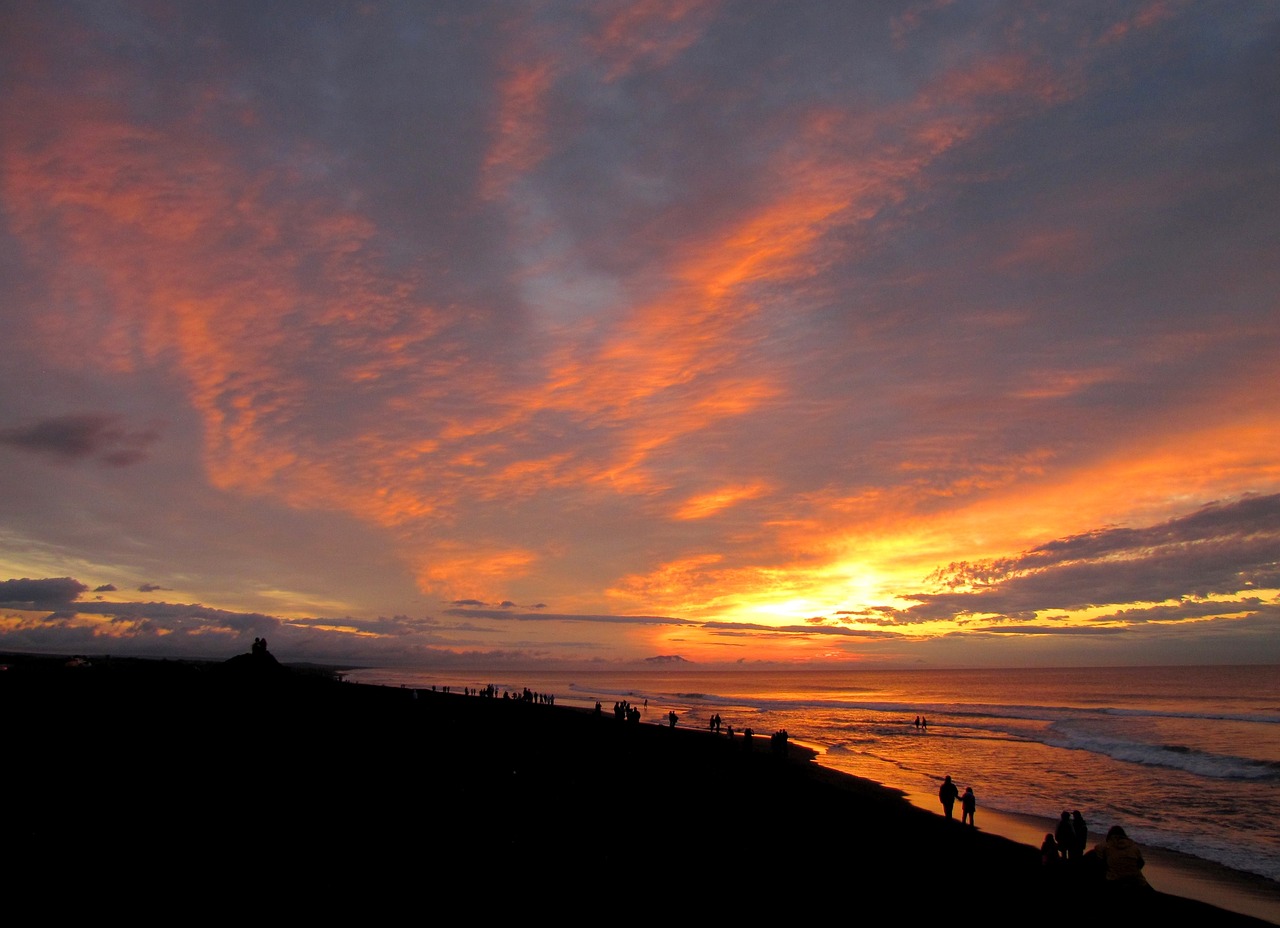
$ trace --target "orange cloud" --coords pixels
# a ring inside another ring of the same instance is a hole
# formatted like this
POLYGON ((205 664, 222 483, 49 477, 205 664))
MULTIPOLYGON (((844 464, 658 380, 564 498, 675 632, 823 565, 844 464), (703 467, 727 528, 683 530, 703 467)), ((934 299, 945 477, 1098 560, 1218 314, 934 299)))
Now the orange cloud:
POLYGON ((607 13, 596 34, 587 43, 597 55, 609 62, 606 80, 614 81, 641 68, 661 68, 700 38, 720 4, 718 0, 640 0, 621 6, 607 13))
POLYGON ((457 598, 475 595, 477 590, 482 591, 500 588, 531 569, 538 557, 532 552, 513 548, 488 548, 472 545, 465 547, 443 543, 415 553, 419 563, 416 571, 420 587, 424 590, 438 591, 447 598, 457 598))
POLYGON ((500 88, 499 103, 492 130, 493 142, 482 164, 482 196, 491 199, 505 192, 519 175, 530 170, 544 158, 551 148, 546 127, 545 98, 556 80, 557 68, 549 58, 513 63, 500 88))
POLYGON ((1178 15, 1178 7, 1185 6, 1185 3, 1174 3, 1167 0, 1155 0, 1131 16, 1114 24, 1103 33, 1099 40, 1099 44, 1110 44, 1124 40, 1131 32, 1148 28, 1178 15))
POLYGON ((675 518, 682 520, 702 519, 731 507, 742 501, 756 498, 766 492, 766 488, 762 483, 754 485, 725 487, 686 500, 675 513, 675 518))

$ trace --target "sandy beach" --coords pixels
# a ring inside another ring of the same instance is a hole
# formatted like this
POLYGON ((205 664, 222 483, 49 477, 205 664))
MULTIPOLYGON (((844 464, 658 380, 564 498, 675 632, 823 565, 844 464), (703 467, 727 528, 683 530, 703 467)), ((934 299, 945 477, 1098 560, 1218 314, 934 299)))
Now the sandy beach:
POLYGON ((81 667, 9 656, 0 677, 11 805, 6 817, 14 885, 76 903, 106 898, 132 906, 224 899, 265 885, 297 911, 360 908, 374 924, 406 906, 464 905, 466 916, 660 913, 676 907, 737 917, 831 910, 855 913, 902 909, 921 917, 966 910, 994 924, 1078 922, 1105 908, 1198 925, 1269 925, 1161 890, 1127 900, 1072 874, 1045 875, 1035 848, 981 828, 972 830, 911 805, 901 794, 820 766, 795 745, 784 753, 759 734, 751 743, 683 728, 618 722, 610 713, 459 694, 344 683, 323 672, 288 669, 244 655, 223 664, 103 659, 81 667))

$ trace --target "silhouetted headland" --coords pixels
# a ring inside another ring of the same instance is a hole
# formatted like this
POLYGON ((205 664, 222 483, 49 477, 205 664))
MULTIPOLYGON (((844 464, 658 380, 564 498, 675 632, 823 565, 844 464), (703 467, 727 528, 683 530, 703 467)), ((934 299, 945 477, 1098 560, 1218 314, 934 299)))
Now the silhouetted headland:
POLYGON ((589 710, 483 696, 347 683, 335 669, 287 667, 262 648, 223 662, 0 656, 9 806, 3 825, 14 858, 9 885, 33 892, 185 904, 263 883, 295 906, 361 902, 369 910, 415 904, 425 917, 461 909, 468 919, 501 912, 614 917, 671 913, 742 918, 848 910, 853 922, 886 911, 906 923, 960 913, 988 924, 1083 924, 1102 914, 1201 925, 1262 925, 1267 923, 1157 891, 1121 898, 1092 878, 1042 866, 1040 851, 913 807, 894 791, 817 765, 792 735, 748 739, 667 724, 634 723, 589 710))

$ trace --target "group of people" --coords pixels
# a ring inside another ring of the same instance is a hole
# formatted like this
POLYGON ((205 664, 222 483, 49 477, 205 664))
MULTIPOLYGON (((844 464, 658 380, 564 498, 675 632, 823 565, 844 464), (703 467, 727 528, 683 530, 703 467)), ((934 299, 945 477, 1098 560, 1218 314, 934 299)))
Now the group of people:
POLYGON ((1041 847, 1042 862, 1048 864, 1063 860, 1080 860, 1086 852, 1088 841, 1087 825, 1079 809, 1072 812, 1063 810, 1054 832, 1046 835, 1041 847))
MULTIPOLYGON (((1055 868, 1067 861, 1082 872, 1092 869, 1109 885, 1119 889, 1151 889, 1142 872, 1145 862, 1140 848, 1119 825, 1111 826, 1104 841, 1088 851, 1088 826, 1080 810, 1069 811, 1063 810, 1054 832, 1047 833, 1041 846, 1041 861, 1047 867, 1055 868)), ((959 800, 962 810, 962 823, 973 826, 976 800, 972 787, 966 787, 962 794, 950 776, 946 775, 939 789, 939 797, 946 819, 952 820, 955 803, 959 800)))
POLYGON ((967 786, 962 795, 950 775, 946 775, 939 789, 939 798, 943 807, 945 817, 949 820, 953 818, 953 812, 956 801, 959 800, 962 808, 962 823, 975 827, 976 797, 971 786, 967 786))
POLYGON ((1127 834, 1122 826, 1114 825, 1108 830, 1105 840, 1088 851, 1088 826, 1079 810, 1070 812, 1063 810, 1054 832, 1047 833, 1041 846, 1041 862, 1053 871, 1067 861, 1075 870, 1096 872, 1109 885, 1119 889, 1150 889, 1142 871, 1146 865, 1139 846, 1127 834))
MULTIPOLYGON (((615 702, 614 709, 614 715, 618 720, 636 724, 640 722, 642 713, 640 708, 632 705, 627 701, 624 700, 615 702)), ((601 704, 597 701, 595 707, 595 712, 597 715, 601 714, 601 704)), ((674 721, 671 721, 672 726, 674 727, 674 721)), ((645 702, 647 707, 647 699, 645 702)))

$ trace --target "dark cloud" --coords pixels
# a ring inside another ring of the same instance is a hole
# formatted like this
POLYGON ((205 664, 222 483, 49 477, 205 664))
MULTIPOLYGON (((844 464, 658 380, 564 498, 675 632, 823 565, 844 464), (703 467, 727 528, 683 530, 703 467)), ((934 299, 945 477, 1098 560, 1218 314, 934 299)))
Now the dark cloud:
POLYGON ((350 617, 314 617, 291 619, 286 623, 289 627, 303 629, 318 629, 343 634, 349 634, 403 637, 421 633, 440 625, 436 620, 429 618, 415 618, 399 614, 391 617, 380 617, 369 619, 350 617))
POLYGON ((165 588, 157 584, 151 583, 143 583, 137 587, 137 591, 146 593, 164 590, 165 588))
POLYGON ((1264 615, 1275 617, 1280 615, 1280 606, 1255 598, 1228 600, 1187 601, 1142 608, 1128 608, 1092 618, 1093 623, 1120 622, 1130 625, 1154 622, 1164 623, 1190 621, 1227 615, 1243 618, 1264 615))
POLYGON ((445 611, 447 615, 520 621, 553 622, 558 621, 632 625, 698 625, 702 623, 663 616, 588 614, 569 614, 559 613, 549 614, 515 613, 497 610, 470 610, 452 609, 445 611))
POLYGON ((93 592, 97 593, 110 592, 114 592, 118 589, 113 584, 107 583, 94 588, 93 592))
POLYGON ((154 429, 131 431, 120 427, 121 417, 101 414, 73 414, 47 418, 26 425, 0 429, 0 443, 62 462, 89 460, 112 466, 126 466, 143 460, 150 445, 156 441, 158 434, 154 429))
POLYGON ((76 601, 81 594, 87 590, 87 586, 70 577, 45 579, 11 579, 0 583, 0 605, 16 608, 39 610, 60 608, 76 601))
POLYGON ((1120 627, 1012 625, 991 625, 978 628, 969 628, 961 632, 949 633, 946 637, 962 637, 966 639, 979 636, 1030 637, 1046 636, 1057 637, 1090 637, 1124 635, 1128 629, 1120 627))
POLYGON ((1051 542, 1032 549, 1019 557, 993 562, 1002 570, 1010 573, 1043 568, 1069 562, 1099 560, 1118 555, 1125 556, 1137 551, 1161 549, 1176 545, 1197 545, 1209 540, 1217 542, 1230 540, 1273 542, 1280 537, 1280 494, 1265 496, 1250 495, 1234 502, 1209 504, 1189 515, 1146 528, 1134 529, 1105 529, 1051 542))
POLYGON ((1207 598, 1234 595, 1280 586, 1280 495, 1267 495, 1211 504, 1189 515, 1147 527, 1104 529, 1056 540, 1013 557, 981 562, 959 562, 937 572, 931 579, 955 592, 911 595, 921 604, 897 615, 900 620, 921 621, 967 615, 994 615, 1029 618, 1046 610, 1075 610, 1111 605, 1189 601, 1169 609, 1187 618, 1233 611, 1230 604, 1198 602, 1207 598))
POLYGON ((897 637, 896 633, 878 630, 854 629, 841 626, 814 626, 810 625, 790 626, 773 626, 755 623, 711 621, 701 625, 702 628, 724 635, 734 635, 747 634, 753 637, 768 636, 827 636, 845 638, 878 639, 897 637))

